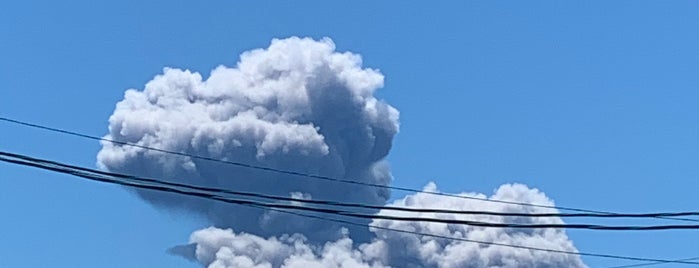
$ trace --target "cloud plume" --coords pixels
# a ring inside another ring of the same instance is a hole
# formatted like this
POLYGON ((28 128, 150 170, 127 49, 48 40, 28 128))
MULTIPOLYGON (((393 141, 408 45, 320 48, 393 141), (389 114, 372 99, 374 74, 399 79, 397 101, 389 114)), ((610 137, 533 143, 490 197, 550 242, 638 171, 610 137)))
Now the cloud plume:
MULTIPOLYGON (((260 166, 387 186, 393 178, 385 158, 399 129, 399 111, 373 95, 383 84, 383 76, 379 71, 363 67, 361 56, 348 52, 338 52, 330 39, 291 38, 273 40, 268 48, 244 52, 235 67, 218 66, 205 79, 200 73, 167 67, 141 89, 128 89, 109 119, 109 131, 106 138, 167 150, 260 166)), ((350 226, 275 212, 147 191, 137 191, 138 196, 157 207, 186 211, 206 217, 214 227, 200 230, 191 235, 192 246, 177 247, 172 251, 184 255, 183 251, 196 249, 192 257, 207 267, 484 267, 584 267, 578 257, 431 238, 364 227, 350 226)), ((335 183, 206 161, 104 142, 97 156, 97 164, 105 170, 166 179, 178 183, 294 197, 383 205, 389 200, 390 192, 385 189, 335 183)), ((491 229, 429 223, 412 223, 377 220, 374 225, 480 240, 575 251, 575 247, 562 230, 537 230, 491 229)), ((415 194, 393 202, 399 206, 506 211, 522 211, 519 207, 420 194, 415 194)), ((522 185, 504 185, 491 197, 524 202, 553 203, 544 194, 522 185)), ((560 222, 559 218, 541 219, 517 219, 518 223, 560 222)), ((502 218, 487 217, 487 221, 506 221, 502 218)), ((431 217, 448 217, 444 215, 424 214, 431 217)), ((485 220, 461 215, 469 220, 485 220)), ((366 226, 369 220, 356 220, 366 226)), ((540 208, 527 208, 537 213, 540 208)), ((396 212, 372 211, 387 214, 396 212)))
MULTIPOLYGON (((578 256, 454 240, 372 228, 375 237, 369 243, 355 243, 347 236, 318 247, 306 242, 301 234, 265 238, 245 233, 236 233, 229 229, 208 228, 195 232, 189 241, 196 246, 196 259, 208 268, 234 267, 303 267, 329 267, 525 267, 586 267, 578 256)), ((475 227, 451 224, 375 220, 371 225, 389 228, 485 242, 576 252, 577 251, 562 229, 541 229, 529 230, 475 227)), ((417 193, 396 201, 391 205, 418 208, 441 208, 471 210, 485 210, 501 212, 521 212, 523 208, 528 213, 550 213, 556 210, 536 207, 522 207, 518 205, 495 203, 417 193)), ((507 184, 498 188, 492 196, 470 193, 460 193, 464 196, 550 205, 555 205, 543 193, 520 184, 507 184)), ((499 216, 469 215, 443 215, 432 213, 418 213, 423 217, 511 223, 535 224, 562 223, 561 218, 507 218, 499 216)), ((401 212, 380 210, 380 214, 396 215, 401 212)), ((430 183, 425 190, 436 191, 436 186, 430 183)))
MULTIPOLYGON (((244 52, 235 68, 221 66, 213 70, 205 81, 200 74, 186 70, 167 68, 146 85, 144 90, 129 89, 110 118, 108 138, 169 150, 294 171, 385 185, 391 181, 388 165, 382 160, 390 150, 393 137, 398 132, 398 111, 373 96, 374 91, 383 86, 383 76, 376 70, 361 68, 361 58, 356 54, 335 52, 335 46, 330 39, 319 40, 291 38, 282 40, 273 40, 269 48, 244 52)), ((209 162, 183 157, 175 157, 134 147, 104 143, 97 162, 103 169, 165 178, 184 183, 289 196, 293 192, 315 198, 383 204, 390 194, 384 189, 339 185, 326 182, 209 162)), ((192 211, 205 215, 217 226, 247 230, 262 234, 277 234, 314 230, 313 239, 339 236, 340 227, 311 221, 296 222, 279 213, 264 213, 258 210, 218 204, 214 202, 141 191, 139 196, 158 206, 192 211)))

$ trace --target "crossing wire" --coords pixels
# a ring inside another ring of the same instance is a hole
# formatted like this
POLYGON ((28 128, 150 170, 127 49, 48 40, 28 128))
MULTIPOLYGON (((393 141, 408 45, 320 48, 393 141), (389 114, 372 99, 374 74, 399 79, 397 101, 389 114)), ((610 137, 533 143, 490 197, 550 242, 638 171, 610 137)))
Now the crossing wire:
MULTIPOLYGON (((647 263, 634 264, 617 266, 607 267, 610 268, 624 268, 635 267, 650 266, 664 264, 668 264, 664 262, 645 262, 647 263)), ((690 258, 678 259, 674 261, 686 261, 699 260, 699 257, 692 257, 694 258, 690 258)))
POLYGON ((53 166, 57 166, 72 170, 77 170, 90 173, 132 180, 158 183, 170 186, 202 191, 225 194, 266 199, 277 201, 283 201, 319 205, 333 206, 379 210, 386 210, 419 213, 434 213, 447 214, 470 215, 482 215, 512 217, 624 217, 645 218, 663 216, 694 216, 699 215, 699 212, 645 213, 636 214, 632 213, 604 214, 586 213, 520 213, 489 211, 485 211, 442 209, 416 208, 392 206, 383 206, 322 200, 306 199, 272 195, 253 192, 237 191, 226 189, 199 186, 141 177, 125 174, 104 171, 93 169, 42 159, 31 157, 24 155, 0 151, 0 156, 5 156, 25 160, 34 163, 41 163, 53 166))
POLYGON ((119 180, 96 174, 90 175, 83 171, 76 170, 72 171, 68 171, 63 167, 52 166, 41 162, 34 163, 20 159, 14 159, 2 156, 0 160, 11 163, 35 167, 65 173, 92 180, 140 188, 173 193, 189 195, 212 199, 223 202, 248 206, 294 214, 300 216, 341 223, 358 226, 367 226, 371 228, 418 235, 437 238, 490 245, 524 249, 538 251, 594 257, 619 259, 641 261, 663 263, 673 263, 699 265, 699 262, 676 260, 671 260, 604 254, 570 251, 559 250, 525 246, 505 244, 496 242, 475 240, 458 237, 452 237, 386 227, 369 224, 370 225, 337 219, 305 214, 300 212, 268 207, 267 204, 253 203, 237 203, 231 200, 212 194, 197 192, 188 192, 169 187, 163 186, 146 184, 124 180, 119 180))
MULTIPOLYGON (((410 188, 378 184, 352 180, 335 178, 324 176, 285 170, 219 159, 157 148, 121 141, 89 135, 63 129, 55 128, 4 117, 0 117, 0 121, 11 123, 24 126, 63 134, 125 146, 129 146, 137 148, 196 159, 214 162, 275 173, 335 182, 388 189, 396 190, 406 192, 421 193, 456 198, 498 203, 553 209, 609 215, 614 215, 619 213, 605 211, 546 205, 483 198, 445 193, 432 191, 424 191, 410 188)), ((699 222, 699 219, 685 218, 678 218, 666 216, 655 216, 653 217, 672 220, 699 222)))

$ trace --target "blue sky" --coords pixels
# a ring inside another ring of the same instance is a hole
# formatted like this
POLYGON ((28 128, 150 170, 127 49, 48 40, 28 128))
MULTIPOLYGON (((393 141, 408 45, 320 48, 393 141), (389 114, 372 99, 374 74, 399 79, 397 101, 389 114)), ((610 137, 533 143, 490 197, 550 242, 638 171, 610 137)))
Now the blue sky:
MULTIPOLYGON (((387 81, 378 94, 401 111, 401 128, 389 158, 397 186, 420 187, 433 180, 445 192, 470 191, 489 193, 503 183, 520 182, 540 189, 562 206, 631 212, 697 210, 699 178, 699 74, 699 1, 587 1, 579 3, 552 1, 464 1, 460 3, 400 3, 357 1, 337 4, 303 1, 273 3, 260 1, 162 2, 123 1, 101 4, 90 1, 13 1, 0 4, 0 115, 98 135, 105 134, 109 116, 127 88, 140 88, 165 66, 185 68, 207 75, 218 64, 233 66, 242 51, 267 46, 271 39, 292 36, 331 37, 340 51, 350 50, 363 56, 365 66, 380 69, 387 81)), ((164 252, 168 247, 185 242, 191 231, 207 225, 204 221, 188 215, 158 211, 119 187, 82 181, 69 177, 2 164, 0 172, 0 267, 32 267, 48 264, 63 267, 198 267, 164 252)), ((568 231, 580 251, 664 258, 699 257, 695 249, 699 234, 693 231, 621 232, 568 231)), ((0 149, 94 167, 99 143, 0 124, 0 149)), ((603 259, 583 258, 592 268, 623 263, 603 259)))

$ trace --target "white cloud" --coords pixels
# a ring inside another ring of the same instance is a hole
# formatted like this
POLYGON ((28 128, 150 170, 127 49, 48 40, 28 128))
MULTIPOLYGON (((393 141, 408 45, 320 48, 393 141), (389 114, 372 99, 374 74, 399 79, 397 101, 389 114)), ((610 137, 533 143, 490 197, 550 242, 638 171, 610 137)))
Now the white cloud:
MULTIPOLYGON (((376 70, 363 68, 360 55, 337 51, 331 39, 316 40, 292 37, 273 41, 268 48, 244 52, 236 67, 219 66, 206 78, 193 71, 169 68, 146 84, 144 88, 127 90, 109 119, 109 132, 106 138, 172 151, 310 174, 383 185, 389 185, 391 178, 390 170, 385 160, 399 127, 397 110, 374 96, 375 91, 383 86, 383 76, 376 70)), ((496 246, 489 246, 331 223, 315 219, 304 219, 291 215, 148 191, 136 191, 141 198, 159 207, 182 210, 203 215, 217 228, 203 229, 192 234, 191 242, 197 243, 195 258, 209 267, 425 267, 583 267, 579 257, 496 246)), ((390 194, 387 189, 343 184, 234 166, 104 142, 97 158, 99 167, 112 171, 161 178, 180 183, 277 195, 381 205, 385 204, 390 194)), ((376 225, 470 239, 574 251, 575 248, 562 230, 535 230, 493 229, 431 223, 413 223, 377 220, 376 225)), ((506 211, 521 211, 522 207, 421 194, 416 194, 394 202, 399 206, 506 211)), ((503 185, 491 198, 553 204, 544 194, 521 185, 503 185)), ((502 217, 482 216, 450 216, 425 213, 421 216, 466 218, 471 220, 506 221, 502 217)), ((516 218, 507 220, 522 223, 561 222, 558 218, 539 219, 516 218)), ((171 251, 181 255, 191 247, 176 247, 171 251)), ((526 208, 530 212, 538 212, 541 208, 526 208)), ((369 224, 369 220, 358 220, 363 224, 369 224)), ((397 212, 373 211, 385 214, 397 212)))
MULTIPOLYGON (((584 267, 579 257, 572 255, 473 243, 469 242, 425 237, 412 234, 400 233, 379 229, 373 230, 377 237, 392 246, 389 259, 403 259, 418 258, 421 266, 448 267, 584 267)), ((477 227, 464 225, 416 222, 402 222, 386 220, 374 220, 373 225, 402 230, 407 230, 487 242, 570 251, 577 251, 562 229, 529 229, 477 227)), ((551 209, 457 198, 418 193, 396 201, 392 205, 419 208, 438 208, 456 210, 477 210, 507 212, 542 213, 557 212, 551 209)), ((499 187, 489 199, 502 200, 553 206, 553 202, 537 189, 532 189, 520 184, 507 184, 499 187)), ((427 217, 489 222, 532 224, 563 223, 560 218, 507 217, 482 215, 449 215, 434 213, 420 213, 419 217, 427 217)), ((461 193, 462 196, 486 198, 483 194, 461 193)), ((379 214, 400 215, 400 212, 383 210, 379 214)), ((436 191, 436 186, 430 183, 425 190, 436 191)))
MULTIPOLYGON (((347 52, 336 52, 332 41, 293 37, 273 41, 268 48, 249 51, 242 54, 236 68, 218 66, 206 80, 198 72, 169 68, 146 84, 143 90, 131 89, 127 91, 110 118, 108 138, 168 150, 281 169, 377 184, 387 185, 392 178, 384 159, 390 149, 393 137, 398 131, 398 111, 372 95, 383 84, 383 77, 378 71, 362 67, 361 56, 347 52)), ((295 192, 316 198, 382 204, 389 198, 387 189, 352 186, 198 160, 104 142, 97 158, 99 166, 108 170, 169 179, 175 181, 212 187, 261 192, 286 196, 295 192)), ((339 238, 340 226, 305 221, 298 224, 288 224, 287 215, 270 213, 264 215, 258 210, 219 204, 211 201, 177 197, 139 190, 140 197, 158 206, 185 210, 206 215, 218 227, 231 227, 261 234, 278 234, 314 230, 309 239, 339 238)), ((363 231, 352 227, 357 236, 363 231)), ((365 227, 363 233, 370 234, 365 227)))
POLYGON ((326 243, 322 246, 310 245, 302 235, 282 236, 278 238, 273 237, 266 239, 257 236, 244 233, 237 234, 228 229, 207 228, 194 232, 189 241, 196 244, 196 258, 203 264, 210 268, 249 267, 323 268, 342 267, 350 268, 359 267, 374 268, 385 267, 360 249, 353 249, 353 242, 349 237, 345 236, 335 241, 326 243))
MULTIPOLYGON (((304 240, 302 235, 263 238, 248 234, 236 234, 230 230, 209 228, 195 232, 190 242, 197 244, 197 260, 210 268, 237 267, 256 267, 263 264, 272 267, 378 267, 382 266, 405 267, 585 267, 578 255, 573 255, 438 238, 374 228, 372 232, 377 236, 370 242, 356 245, 347 236, 319 247, 304 240)), ((562 229, 536 229, 490 228, 451 224, 375 220, 372 224, 376 226, 486 242, 576 252, 576 248, 562 229)), ((418 208, 437 208, 457 210, 482 210, 506 212, 551 213, 557 210, 489 202, 418 193, 396 201, 391 205, 418 208)), ((543 193, 520 184, 507 184, 499 187, 491 197, 472 193, 460 193, 464 196, 550 205, 555 205, 543 193)), ((432 213, 420 213, 413 216, 446 218, 479 221, 533 224, 562 223, 560 218, 531 218, 525 217, 509 218, 498 216, 472 215, 448 215, 432 213)), ((379 214, 390 215, 399 215, 406 212, 384 211, 379 214)), ((436 185, 430 184, 425 190, 436 191, 436 185)))

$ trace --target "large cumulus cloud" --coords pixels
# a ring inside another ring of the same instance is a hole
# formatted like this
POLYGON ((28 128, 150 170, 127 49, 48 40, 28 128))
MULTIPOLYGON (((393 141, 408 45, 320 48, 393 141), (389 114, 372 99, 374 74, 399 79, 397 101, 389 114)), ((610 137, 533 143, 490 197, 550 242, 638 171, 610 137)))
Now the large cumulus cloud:
MULTIPOLYGON (((266 238, 244 233, 237 234, 231 230, 209 228, 195 232, 189 241, 196 245, 196 259, 208 268, 237 267, 302 267, 299 263, 303 263, 303 267, 445 267, 586 267, 578 256, 454 240, 397 232, 379 228, 371 228, 376 237, 368 243, 355 243, 347 237, 318 246, 306 242, 301 234, 266 238)), ((381 227, 485 242, 577 252, 573 244, 561 229, 537 229, 533 230, 475 227, 463 225, 416 222, 403 222, 388 220, 375 220, 372 225, 381 227)), ((551 209, 478 201, 418 193, 396 201, 391 205, 418 208, 442 208, 468 210, 484 210, 506 212, 550 213, 556 211, 551 209)), ((542 193, 520 184, 507 184, 498 188, 492 196, 470 193, 460 193, 464 196, 550 205, 555 204, 542 193)), ((510 223, 535 224, 562 224, 561 218, 509 218, 498 216, 476 215, 447 215, 431 213, 420 213, 414 216, 510 223)), ((402 212, 381 210, 379 214, 396 215, 402 212)), ((436 186, 430 183, 425 190, 436 191, 436 186)))
MULTIPOLYGON (((330 39, 316 40, 295 38, 273 40, 268 48, 249 51, 242 54, 236 67, 218 66, 206 80, 198 73, 185 70, 167 68, 147 84, 143 90, 128 90, 110 118, 108 138, 156 148, 281 169, 385 185, 392 179, 389 170, 383 159, 389 151, 393 137, 398 132, 398 111, 373 96, 374 91, 383 86, 383 76, 376 70, 363 68, 360 56, 350 53, 339 53, 330 39)), ((383 204, 390 195, 385 189, 351 186, 198 160, 186 157, 177 157, 140 148, 104 143, 98 155, 98 165, 107 170, 159 177, 185 183, 281 195, 296 193, 315 198, 383 204)), ((205 215, 217 226, 241 229, 263 234, 277 234, 315 230, 309 237, 315 239, 340 236, 340 227, 311 221, 298 222, 287 220, 283 214, 263 213, 259 210, 218 204, 213 202, 141 191, 138 195, 160 207, 184 209, 205 215)), ((354 229, 358 235, 364 231, 354 229)))
MULTIPOLYGON (((267 167, 388 186, 392 178, 385 160, 399 127, 397 110, 374 96, 375 91, 383 86, 383 76, 376 70, 363 67, 361 56, 347 52, 337 52, 331 39, 292 38, 273 40, 268 48, 244 52, 235 67, 218 66, 205 78, 195 71, 167 68, 140 89, 128 89, 109 119, 109 132, 106 138, 178 152, 267 167)), ((482 245, 368 228, 369 220, 356 220, 365 227, 350 226, 286 214, 148 191, 136 191, 140 197, 158 207, 185 211, 205 216, 214 227, 200 230, 190 236, 196 251, 191 257, 208 267, 468 267, 584 267, 578 257, 497 246, 482 245)), ((385 205, 391 195, 386 189, 336 183, 241 167, 104 142, 97 158, 99 167, 112 171, 161 178, 180 183, 295 197, 385 205)), ((576 251, 563 231, 550 229, 532 230, 478 228, 469 226, 377 220, 372 223, 378 226, 501 243, 576 251)), ((523 207, 422 194, 415 194, 393 202, 396 206, 503 211, 521 211, 523 207)), ((504 185, 491 198, 546 204, 552 202, 541 193, 521 185, 504 185)), ((559 223, 560 219, 505 218, 423 214, 432 217, 450 217, 498 222, 513 221, 520 223, 559 223)), ((181 254, 192 248, 185 246, 172 250, 181 254)), ((369 211, 369 213, 397 213, 390 211, 369 211)), ((526 208, 531 212, 539 212, 540 208, 526 208)), ((433 184, 427 190, 437 190, 433 184)))

